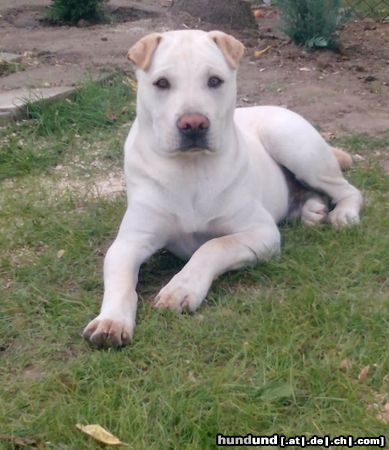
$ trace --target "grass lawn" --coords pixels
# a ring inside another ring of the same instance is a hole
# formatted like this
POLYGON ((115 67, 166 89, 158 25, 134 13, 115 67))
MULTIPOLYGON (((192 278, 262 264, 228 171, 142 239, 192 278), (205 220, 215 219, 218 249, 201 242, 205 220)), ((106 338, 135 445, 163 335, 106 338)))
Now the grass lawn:
POLYGON ((163 284, 183 265, 165 252, 153 258, 141 269, 138 323, 133 344, 121 350, 93 351, 81 337, 81 330, 97 312, 103 288, 101 275, 103 255, 115 235, 125 209, 125 195, 102 195, 92 188, 111 173, 119 172, 122 164, 122 145, 133 115, 134 100, 128 80, 119 77, 101 87, 89 82, 74 98, 49 106, 31 107, 29 120, 0 129, 0 406, 0 449, 19 449, 17 438, 30 438, 40 448, 64 450, 96 449, 100 446, 76 429, 75 424, 101 424, 134 449, 215 449, 215 434, 288 435, 333 435, 375 436, 388 434, 388 419, 382 412, 389 399, 389 248, 388 177, 381 168, 385 150, 389 145, 389 137, 345 136, 336 143, 365 158, 347 175, 364 191, 366 202, 361 226, 337 232, 327 226, 309 230, 296 223, 282 227, 283 251, 280 258, 252 269, 228 274, 215 283, 205 303, 195 315, 181 315, 153 310, 150 302, 163 284))

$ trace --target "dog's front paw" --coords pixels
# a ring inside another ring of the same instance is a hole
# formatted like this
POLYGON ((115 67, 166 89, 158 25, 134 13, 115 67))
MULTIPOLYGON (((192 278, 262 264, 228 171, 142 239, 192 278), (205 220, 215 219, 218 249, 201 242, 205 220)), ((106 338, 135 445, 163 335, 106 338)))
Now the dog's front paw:
POLYGON ((184 311, 194 312, 200 305, 206 296, 208 288, 201 283, 196 283, 194 279, 177 274, 159 293, 155 299, 154 306, 159 309, 170 309, 180 313, 184 311))
POLYGON ((113 319, 99 315, 87 325, 83 332, 83 337, 87 340, 94 346, 98 348, 115 347, 120 347, 130 343, 133 335, 134 325, 130 320, 124 319, 113 319))

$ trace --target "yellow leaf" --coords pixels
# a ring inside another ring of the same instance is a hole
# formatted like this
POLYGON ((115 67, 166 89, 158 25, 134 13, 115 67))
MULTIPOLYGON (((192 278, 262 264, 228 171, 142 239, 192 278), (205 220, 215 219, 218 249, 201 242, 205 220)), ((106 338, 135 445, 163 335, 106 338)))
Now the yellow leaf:
POLYGON ((129 83, 132 89, 135 91, 137 90, 137 81, 131 78, 129 79, 129 83))
POLYGON ((86 425, 76 424, 76 428, 100 442, 104 444, 113 446, 122 445, 127 445, 122 442, 116 437, 99 425, 97 424, 86 425))
POLYGON ((106 111, 106 117, 109 121, 113 121, 112 122, 116 120, 117 118, 113 111, 111 106, 108 106, 107 110, 106 111))
POLYGON ((272 46, 267 46, 266 48, 261 50, 255 51, 254 56, 256 58, 260 57, 266 52, 272 48, 272 46))
POLYGON ((342 370, 349 370, 351 366, 351 362, 348 358, 344 359, 340 362, 339 367, 342 370))
POLYGON ((360 381, 364 381, 367 377, 370 370, 370 365, 364 367, 360 372, 358 376, 358 380, 360 381))

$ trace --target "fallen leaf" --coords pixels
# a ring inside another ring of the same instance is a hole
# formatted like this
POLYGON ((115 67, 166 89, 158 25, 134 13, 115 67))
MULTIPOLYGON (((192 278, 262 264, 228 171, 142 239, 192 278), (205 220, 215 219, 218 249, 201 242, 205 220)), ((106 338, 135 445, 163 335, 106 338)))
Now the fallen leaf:
POLYGON ((120 445, 127 445, 122 442, 116 437, 99 425, 97 424, 86 425, 76 424, 76 428, 98 441, 107 445, 115 446, 120 445))
POLYGON ((260 50, 254 52, 255 59, 256 58, 261 57, 262 55, 272 48, 272 46, 268 46, 264 49, 260 50))
POLYGON ((21 437, 10 435, 6 435, 0 434, 0 441, 4 441, 9 442, 13 445, 12 446, 18 447, 39 448, 40 446, 37 440, 32 438, 25 437, 21 437))
POLYGON ((65 251, 66 250, 62 249, 58 251, 57 254, 57 258, 62 258, 64 256, 65 252, 65 251))
POLYGON ((271 381, 267 383, 263 386, 258 389, 255 394, 255 398, 259 398, 264 401, 277 401, 288 398, 293 397, 294 393, 293 386, 288 383, 280 383, 271 381))
POLYGON ((117 116, 114 114, 111 106, 108 106, 107 110, 106 111, 106 117, 108 120, 113 122, 114 121, 117 119, 117 116))
POLYGON ((383 410, 377 416, 378 419, 382 422, 389 424, 389 402, 388 402, 383 406, 383 410))
POLYGON ((340 362, 339 367, 342 370, 346 370, 350 369, 351 365, 351 361, 350 360, 346 358, 347 359, 344 359, 340 362))
POLYGON ((255 9, 253 13, 255 18, 258 19, 264 17, 264 13, 259 9, 255 9))
POLYGON ((188 377, 191 382, 196 383, 197 381, 197 380, 193 372, 194 371, 189 371, 188 377))
POLYGON ((336 138, 336 134, 333 132, 321 132, 322 135, 325 140, 330 141, 336 138))
POLYGON ((131 78, 129 80, 129 84, 133 90, 134 91, 138 90, 137 89, 137 81, 131 78))
POLYGON ((307 72, 311 71, 311 69, 307 67, 303 67, 299 68, 300 71, 304 71, 307 72))
POLYGON ((360 381, 364 381, 367 377, 370 369, 370 365, 366 366, 360 371, 360 372, 358 376, 358 380, 360 381))

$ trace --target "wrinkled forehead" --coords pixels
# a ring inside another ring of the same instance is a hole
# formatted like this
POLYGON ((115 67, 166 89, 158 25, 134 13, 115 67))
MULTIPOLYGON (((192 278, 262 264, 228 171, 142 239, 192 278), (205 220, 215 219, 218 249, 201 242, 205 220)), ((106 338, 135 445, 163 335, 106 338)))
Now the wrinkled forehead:
POLYGON ((164 33, 160 43, 157 48, 153 57, 149 71, 151 73, 162 70, 162 71, 169 70, 177 71, 182 70, 186 72, 189 71, 194 74, 207 68, 216 68, 222 72, 230 72, 229 67, 222 53, 214 41, 209 37, 208 33, 200 31, 187 31, 179 31, 164 33))

